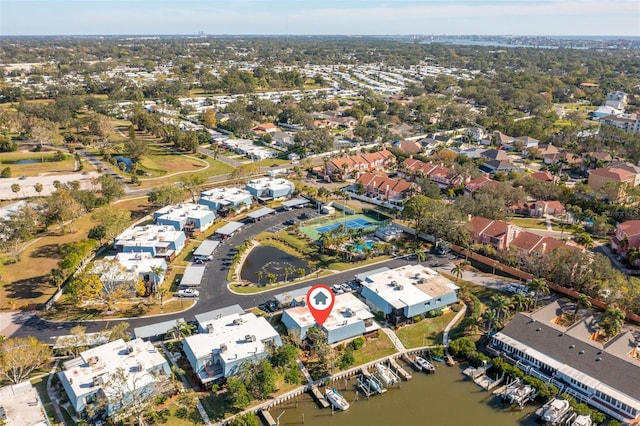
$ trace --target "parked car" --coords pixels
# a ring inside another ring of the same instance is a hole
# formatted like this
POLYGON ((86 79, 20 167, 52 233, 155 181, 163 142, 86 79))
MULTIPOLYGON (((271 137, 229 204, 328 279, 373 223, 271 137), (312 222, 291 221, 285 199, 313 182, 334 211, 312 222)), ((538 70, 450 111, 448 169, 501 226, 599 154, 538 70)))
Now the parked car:
POLYGON ((199 258, 196 258, 194 261, 195 264, 202 264, 204 263, 203 259, 199 258))
POLYGON ((336 294, 340 294, 344 293, 344 290, 339 286, 341 285, 336 284, 331 287, 331 288, 335 295, 336 294))
POLYGON ((343 290, 345 292, 351 292, 352 290, 352 289, 347 282, 340 284, 340 286, 343 290))
POLYGON ((188 297, 192 298, 199 297, 199 291, 194 289, 183 289, 178 291, 177 295, 179 296, 177 297, 188 297))

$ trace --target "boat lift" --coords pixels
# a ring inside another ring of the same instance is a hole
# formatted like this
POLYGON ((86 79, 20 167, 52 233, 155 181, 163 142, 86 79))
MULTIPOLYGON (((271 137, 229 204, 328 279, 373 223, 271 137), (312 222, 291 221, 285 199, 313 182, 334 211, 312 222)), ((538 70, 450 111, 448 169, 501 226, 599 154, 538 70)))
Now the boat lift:
POLYGON ((365 369, 362 369, 361 372, 356 381, 358 386, 363 392, 367 398, 374 394, 379 393, 383 393, 387 391, 379 380, 365 369), (372 386, 371 382, 374 382, 377 386, 377 390, 372 386))

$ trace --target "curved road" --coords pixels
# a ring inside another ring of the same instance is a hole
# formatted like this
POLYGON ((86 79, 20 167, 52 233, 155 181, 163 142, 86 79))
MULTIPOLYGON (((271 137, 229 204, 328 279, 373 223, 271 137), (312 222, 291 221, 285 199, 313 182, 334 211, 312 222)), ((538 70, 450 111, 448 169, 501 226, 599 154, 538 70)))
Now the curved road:
POLYGON ((200 297, 196 304, 186 311, 158 316, 124 319, 118 319, 78 322, 53 322, 44 320, 36 316, 27 319, 12 336, 34 336, 40 340, 45 342, 56 336, 69 334, 70 328, 80 324, 87 327, 87 332, 97 332, 108 328, 121 321, 127 321, 133 328, 179 318, 183 318, 188 321, 193 320, 195 315, 239 303, 245 309, 254 307, 282 292, 320 283, 331 285, 353 279, 355 274, 385 266, 392 268, 406 264, 407 260, 402 258, 398 258, 303 282, 295 284, 285 288, 278 288, 258 294, 244 295, 234 294, 228 290, 227 272, 234 254, 233 250, 245 241, 275 225, 280 224, 305 212, 310 214, 315 212, 312 208, 296 209, 286 212, 278 212, 264 218, 258 222, 245 225, 234 235, 221 243, 214 253, 214 259, 206 263, 206 269, 200 288, 200 297))

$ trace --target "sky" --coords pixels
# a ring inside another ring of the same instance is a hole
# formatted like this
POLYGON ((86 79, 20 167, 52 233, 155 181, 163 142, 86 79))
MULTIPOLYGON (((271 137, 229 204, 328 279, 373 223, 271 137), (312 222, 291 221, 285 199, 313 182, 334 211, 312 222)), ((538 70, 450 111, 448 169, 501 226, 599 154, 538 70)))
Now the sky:
POLYGON ((443 35, 617 35, 640 36, 640 1, 636 0, 322 0, 100 0, 0 0, 0 36, 15 35, 39 35, 192 34, 301 34, 315 35, 334 34, 352 35, 431 34, 443 35))

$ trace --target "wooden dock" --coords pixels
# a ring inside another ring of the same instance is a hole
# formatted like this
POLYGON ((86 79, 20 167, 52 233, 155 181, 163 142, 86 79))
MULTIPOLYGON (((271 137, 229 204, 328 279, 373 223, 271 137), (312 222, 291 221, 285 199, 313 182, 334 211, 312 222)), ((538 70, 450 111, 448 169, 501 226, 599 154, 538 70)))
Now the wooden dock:
POLYGON ((264 409, 259 411, 260 415, 261 414, 265 421, 268 426, 277 426, 278 423, 274 420, 269 411, 264 409))
POLYGON ((395 369, 397 375, 401 377, 401 378, 405 380, 409 380, 413 377, 411 375, 394 360, 396 359, 391 358, 390 357, 389 362, 390 366, 394 369, 395 369))
POLYGON ((448 366, 452 366, 456 365, 456 363, 452 356, 447 352, 446 355, 446 363, 448 366))
POLYGON ((325 397, 316 386, 311 386, 310 391, 312 395, 320 406, 322 408, 328 408, 330 405, 328 401, 327 401, 325 397))

